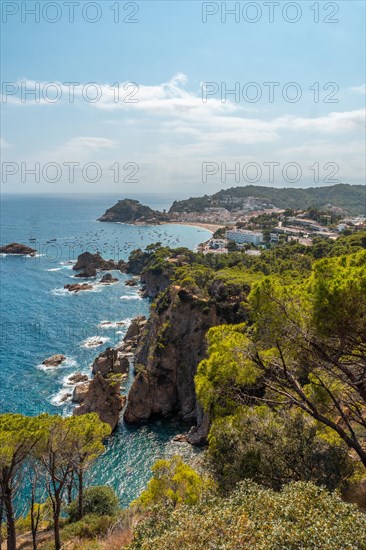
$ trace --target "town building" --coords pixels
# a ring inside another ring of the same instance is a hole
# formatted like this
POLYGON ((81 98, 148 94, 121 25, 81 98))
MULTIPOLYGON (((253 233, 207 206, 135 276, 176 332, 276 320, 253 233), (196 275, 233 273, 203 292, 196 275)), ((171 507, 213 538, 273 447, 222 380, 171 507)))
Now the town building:
POLYGON ((226 238, 233 241, 238 244, 248 243, 249 244, 260 245, 263 241, 263 235, 261 232, 257 232, 248 230, 236 229, 233 229, 226 231, 226 238))

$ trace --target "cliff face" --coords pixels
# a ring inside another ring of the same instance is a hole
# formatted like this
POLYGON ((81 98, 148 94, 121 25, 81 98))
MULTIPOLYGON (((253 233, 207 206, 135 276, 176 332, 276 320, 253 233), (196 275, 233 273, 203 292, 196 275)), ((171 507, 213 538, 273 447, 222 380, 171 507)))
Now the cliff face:
POLYGON ((129 369, 129 359, 133 354, 136 348, 139 344, 139 340, 146 324, 146 320, 144 316, 139 316, 134 319, 129 327, 124 340, 115 348, 108 348, 97 356, 92 365, 93 379, 76 387, 73 396, 73 402, 80 405, 74 409, 73 414, 77 416, 83 414, 94 412, 98 414, 101 420, 109 424, 113 431, 117 426, 119 421, 120 413, 126 401, 126 397, 121 395, 121 381, 126 375, 129 369))
POLYGON ((146 327, 144 337, 135 355, 135 363, 136 377, 129 393, 127 405, 124 415, 126 422, 133 423, 144 421, 155 415, 167 416, 173 413, 183 420, 198 423, 198 431, 193 430, 191 443, 202 443, 207 435, 208 421, 196 400, 194 381, 198 363, 206 356, 206 332, 210 327, 227 322, 242 322, 245 318, 245 311, 240 308, 240 299, 236 296, 220 296, 218 289, 210 288, 211 296, 207 298, 198 297, 191 292, 178 286, 169 286, 165 292, 152 309, 151 315, 146 327))
POLYGON ((146 270, 142 272, 140 280, 143 285, 143 294, 145 297, 154 298, 161 292, 167 289, 171 282, 169 273, 165 271, 159 272, 154 272, 150 270, 146 270))

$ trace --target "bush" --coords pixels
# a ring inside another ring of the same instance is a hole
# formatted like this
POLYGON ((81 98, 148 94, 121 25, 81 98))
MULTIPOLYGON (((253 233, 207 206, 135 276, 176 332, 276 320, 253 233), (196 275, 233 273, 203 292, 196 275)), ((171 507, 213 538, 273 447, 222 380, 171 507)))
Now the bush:
POLYGON ((62 531, 62 536, 63 540, 69 540, 74 538, 87 539, 92 539, 107 534, 108 530, 114 521, 114 518, 106 515, 103 516, 95 514, 87 514, 80 520, 65 526, 62 531))
POLYGON ((288 484, 281 492, 275 492, 250 482, 243 482, 234 494, 228 498, 217 498, 200 503, 195 506, 179 506, 172 512, 161 506, 157 508, 142 522, 137 526, 133 543, 128 547, 132 550, 165 550, 179 548, 186 550, 205 550, 212 548, 223 550, 284 550, 327 550, 332 549, 365 550, 366 517, 353 506, 343 502, 338 495, 308 483, 300 482, 288 484))
MULTIPOLYGON (((97 516, 113 516, 118 512, 119 506, 118 498, 113 489, 108 486, 93 486, 86 489, 84 495, 84 514, 94 514, 97 516)), ((74 500, 67 509, 71 523, 77 521, 78 517, 78 501, 74 500)))
POLYGON ((323 485, 332 491, 343 484, 353 474, 353 465, 346 446, 332 431, 332 436, 324 429, 320 430, 314 421, 298 411, 272 411, 265 406, 244 408, 235 415, 215 420, 209 434, 208 464, 223 491, 231 490, 236 483, 244 479, 249 479, 277 490, 290 481, 310 481, 317 485, 323 485))
POLYGON ((149 508, 157 504, 163 504, 174 507, 179 504, 186 504, 191 505, 196 503, 209 491, 213 488, 213 483, 207 478, 203 477, 187 464, 186 465, 178 454, 170 460, 158 460, 152 467, 153 476, 147 486, 138 499, 132 503, 142 509, 149 508))

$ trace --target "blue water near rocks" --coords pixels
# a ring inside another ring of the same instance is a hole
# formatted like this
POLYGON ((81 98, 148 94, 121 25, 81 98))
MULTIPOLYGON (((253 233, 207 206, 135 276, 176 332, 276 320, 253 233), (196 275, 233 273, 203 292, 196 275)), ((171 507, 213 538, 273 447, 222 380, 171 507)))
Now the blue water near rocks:
MULTIPOLYGON (((62 289, 66 283, 81 282, 74 278, 73 263, 82 251, 100 252, 105 259, 127 259, 130 251, 158 241, 171 246, 186 246, 193 249, 210 235, 206 230, 176 225, 141 227, 110 223, 100 223, 95 220, 120 197, 102 196, 51 197, 41 196, 2 196, 0 244, 15 242, 27 244, 38 251, 37 257, 0 256, 1 325, 0 350, 0 412, 14 412, 33 415, 43 412, 66 415, 71 414, 72 406, 69 400, 61 403, 62 396, 73 391, 67 380, 72 373, 79 372, 91 375, 90 365, 96 356, 108 346, 112 346, 122 339, 132 318, 139 314, 148 315, 149 302, 138 295, 138 287, 126 287, 123 282, 130 276, 116 272, 120 282, 112 285, 95 285, 93 291, 85 291, 75 294, 62 289), (40 365, 44 359, 56 353, 61 353, 67 356, 66 364, 57 368, 44 368, 40 365), (89 347, 92 338, 103 343, 97 347, 89 347)), ((90 475, 92 482, 113 485, 120 497, 122 505, 128 505, 141 491, 150 477, 150 467, 157 458, 178 453, 188 458, 195 452, 189 445, 172 442, 173 436, 183 429, 176 421, 159 421, 139 428, 130 428, 121 423, 117 431, 108 441, 106 453, 99 459, 90 475)), ((169 208, 173 198, 157 196, 137 197, 144 203, 158 209, 169 208)), ((127 392, 133 376, 131 372, 125 388, 127 392)))

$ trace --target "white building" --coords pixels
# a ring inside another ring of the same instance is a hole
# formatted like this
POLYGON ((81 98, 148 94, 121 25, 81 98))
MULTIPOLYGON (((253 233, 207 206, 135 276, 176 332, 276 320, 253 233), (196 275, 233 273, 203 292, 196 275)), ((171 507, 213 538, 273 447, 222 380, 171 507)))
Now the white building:
POLYGON ((263 234, 259 232, 256 232, 248 230, 237 229, 234 229, 226 231, 226 238, 235 242, 239 244, 247 243, 257 245, 261 244, 263 241, 263 234))

